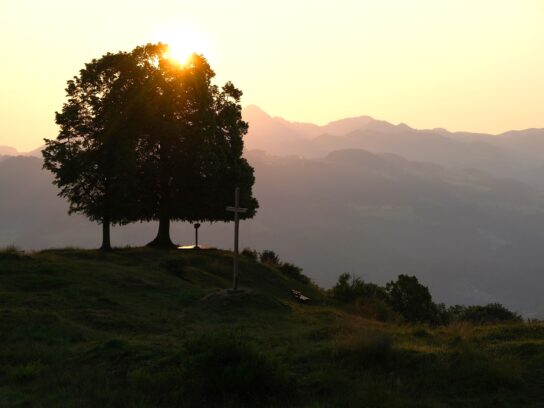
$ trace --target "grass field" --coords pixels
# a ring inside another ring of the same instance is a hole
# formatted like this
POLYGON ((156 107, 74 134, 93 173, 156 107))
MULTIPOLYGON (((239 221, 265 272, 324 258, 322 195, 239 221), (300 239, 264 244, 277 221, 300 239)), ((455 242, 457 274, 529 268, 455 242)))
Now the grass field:
POLYGON ((477 326, 458 324, 435 328, 374 321, 329 299, 325 292, 271 266, 241 258, 240 285, 249 289, 237 295, 226 295, 219 290, 230 287, 232 254, 224 251, 159 251, 147 249, 120 249, 109 253, 72 249, 44 251, 28 255, 9 248, 0 252, 0 407, 201 407, 205 406, 344 407, 544 407, 544 325, 536 323, 477 326), (290 289, 297 289, 312 300, 302 305, 291 298, 290 289))

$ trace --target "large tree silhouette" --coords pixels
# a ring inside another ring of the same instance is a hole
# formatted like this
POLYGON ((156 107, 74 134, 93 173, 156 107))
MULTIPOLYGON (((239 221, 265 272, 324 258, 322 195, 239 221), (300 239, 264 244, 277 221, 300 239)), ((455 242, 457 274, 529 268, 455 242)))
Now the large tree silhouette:
POLYGON ((46 145, 43 151, 44 167, 54 173, 54 182, 60 189, 59 195, 68 199, 70 204, 69 213, 82 213, 92 220, 101 223, 103 227, 102 249, 106 250, 111 249, 110 238, 110 224, 126 224, 135 217, 133 195, 136 170, 134 141, 131 132, 132 107, 136 99, 134 83, 135 63, 128 53, 119 53, 106 55, 87 64, 76 77, 69 81, 66 89, 67 101, 63 106, 62 111, 56 113, 56 122, 61 128, 56 140, 45 139, 46 145))
POLYGON ((148 245, 160 247, 174 247, 170 237, 170 224, 172 220, 191 221, 214 221, 227 220, 231 217, 224 208, 232 203, 234 187, 241 187, 241 204, 250 209, 244 217, 254 216, 258 203, 251 193, 254 182, 253 170, 243 157, 243 136, 247 131, 247 124, 242 120, 240 101, 242 92, 229 82, 221 88, 211 83, 215 75, 204 56, 194 54, 184 65, 167 58, 167 46, 160 43, 138 47, 129 53, 108 54, 86 65, 77 77, 69 81, 66 89, 68 100, 56 117, 60 132, 56 140, 47 140, 43 151, 44 167, 52 171, 61 195, 70 201, 70 212, 79 212, 103 225, 103 249, 110 249, 110 225, 139 221, 159 220, 158 236, 148 245))
POLYGON ((242 120, 240 101, 242 92, 229 82, 220 88, 211 82, 215 75, 204 56, 193 54, 186 64, 181 65, 165 57, 167 50, 164 44, 148 45, 134 49, 132 54, 142 70, 142 98, 147 102, 138 118, 139 124, 138 145, 140 220, 159 220, 158 236, 148 245, 162 247, 174 246, 170 238, 170 224, 172 220, 191 221, 217 221, 230 219, 231 215, 225 211, 225 207, 232 203, 234 187, 240 186, 242 204, 250 209, 246 217, 253 216, 259 203, 252 196, 252 187, 254 183, 253 169, 242 156, 243 148, 243 136, 247 131, 247 124, 242 120))

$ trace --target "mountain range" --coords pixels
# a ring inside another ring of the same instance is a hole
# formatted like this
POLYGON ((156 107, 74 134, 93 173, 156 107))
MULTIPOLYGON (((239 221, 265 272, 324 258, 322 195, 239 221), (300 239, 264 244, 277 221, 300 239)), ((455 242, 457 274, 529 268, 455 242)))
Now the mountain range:
POLYGON ((367 116, 363 116, 335 121, 323 126, 287 121, 281 118, 273 118, 256 106, 248 106, 244 111, 244 119, 250 123, 250 129, 245 141, 247 150, 261 150, 273 155, 294 155, 305 158, 322 157, 332 151, 342 149, 362 149, 375 153, 394 153, 411 160, 435 163, 454 168, 474 168, 488 171, 498 176, 517 179, 538 188, 544 188, 544 181, 541 176, 544 168, 544 129, 530 129, 506 132, 498 135, 464 132, 450 132, 444 129, 418 130, 403 124, 396 125, 367 116))

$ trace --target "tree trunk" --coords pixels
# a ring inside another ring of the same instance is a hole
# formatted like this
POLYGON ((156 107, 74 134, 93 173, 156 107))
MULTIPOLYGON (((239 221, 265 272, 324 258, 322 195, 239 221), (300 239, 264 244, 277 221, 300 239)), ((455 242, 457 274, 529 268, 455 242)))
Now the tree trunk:
POLYGON ((147 244, 148 247, 152 247, 164 249, 172 249, 178 247, 171 241, 170 234, 170 220, 167 216, 165 217, 161 217, 159 221, 159 227, 157 235, 154 240, 147 244))
POLYGON ((173 249, 178 247, 170 240, 171 197, 170 178, 168 163, 169 158, 167 153, 168 149, 164 140, 162 140, 160 144, 160 159, 159 163, 160 169, 160 193, 159 216, 159 229, 156 238, 146 246, 164 249, 173 249))
POLYGON ((110 221, 108 217, 105 217, 102 222, 102 245, 100 249, 103 251, 109 251, 113 248, 111 248, 110 233, 110 221))

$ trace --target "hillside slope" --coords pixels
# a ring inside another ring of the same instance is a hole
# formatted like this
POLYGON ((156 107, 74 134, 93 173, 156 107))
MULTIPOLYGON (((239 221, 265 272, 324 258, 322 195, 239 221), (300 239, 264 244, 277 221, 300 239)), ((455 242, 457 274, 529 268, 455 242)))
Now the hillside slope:
POLYGON ((160 252, 144 249, 122 249, 106 255, 95 251, 57 250, 25 255, 12 250, 0 252, 0 406, 126 407, 175 406, 359 406, 379 407, 492 406, 538 406, 544 397, 544 326, 536 324, 480 327, 460 326, 433 328, 386 324, 366 319, 354 310, 341 308, 325 298, 322 291, 274 268, 242 257, 240 286, 251 289, 235 296, 217 292, 230 286, 232 254, 222 251, 190 252, 160 252), (290 297, 292 287, 313 298, 309 304, 299 304, 290 297))

